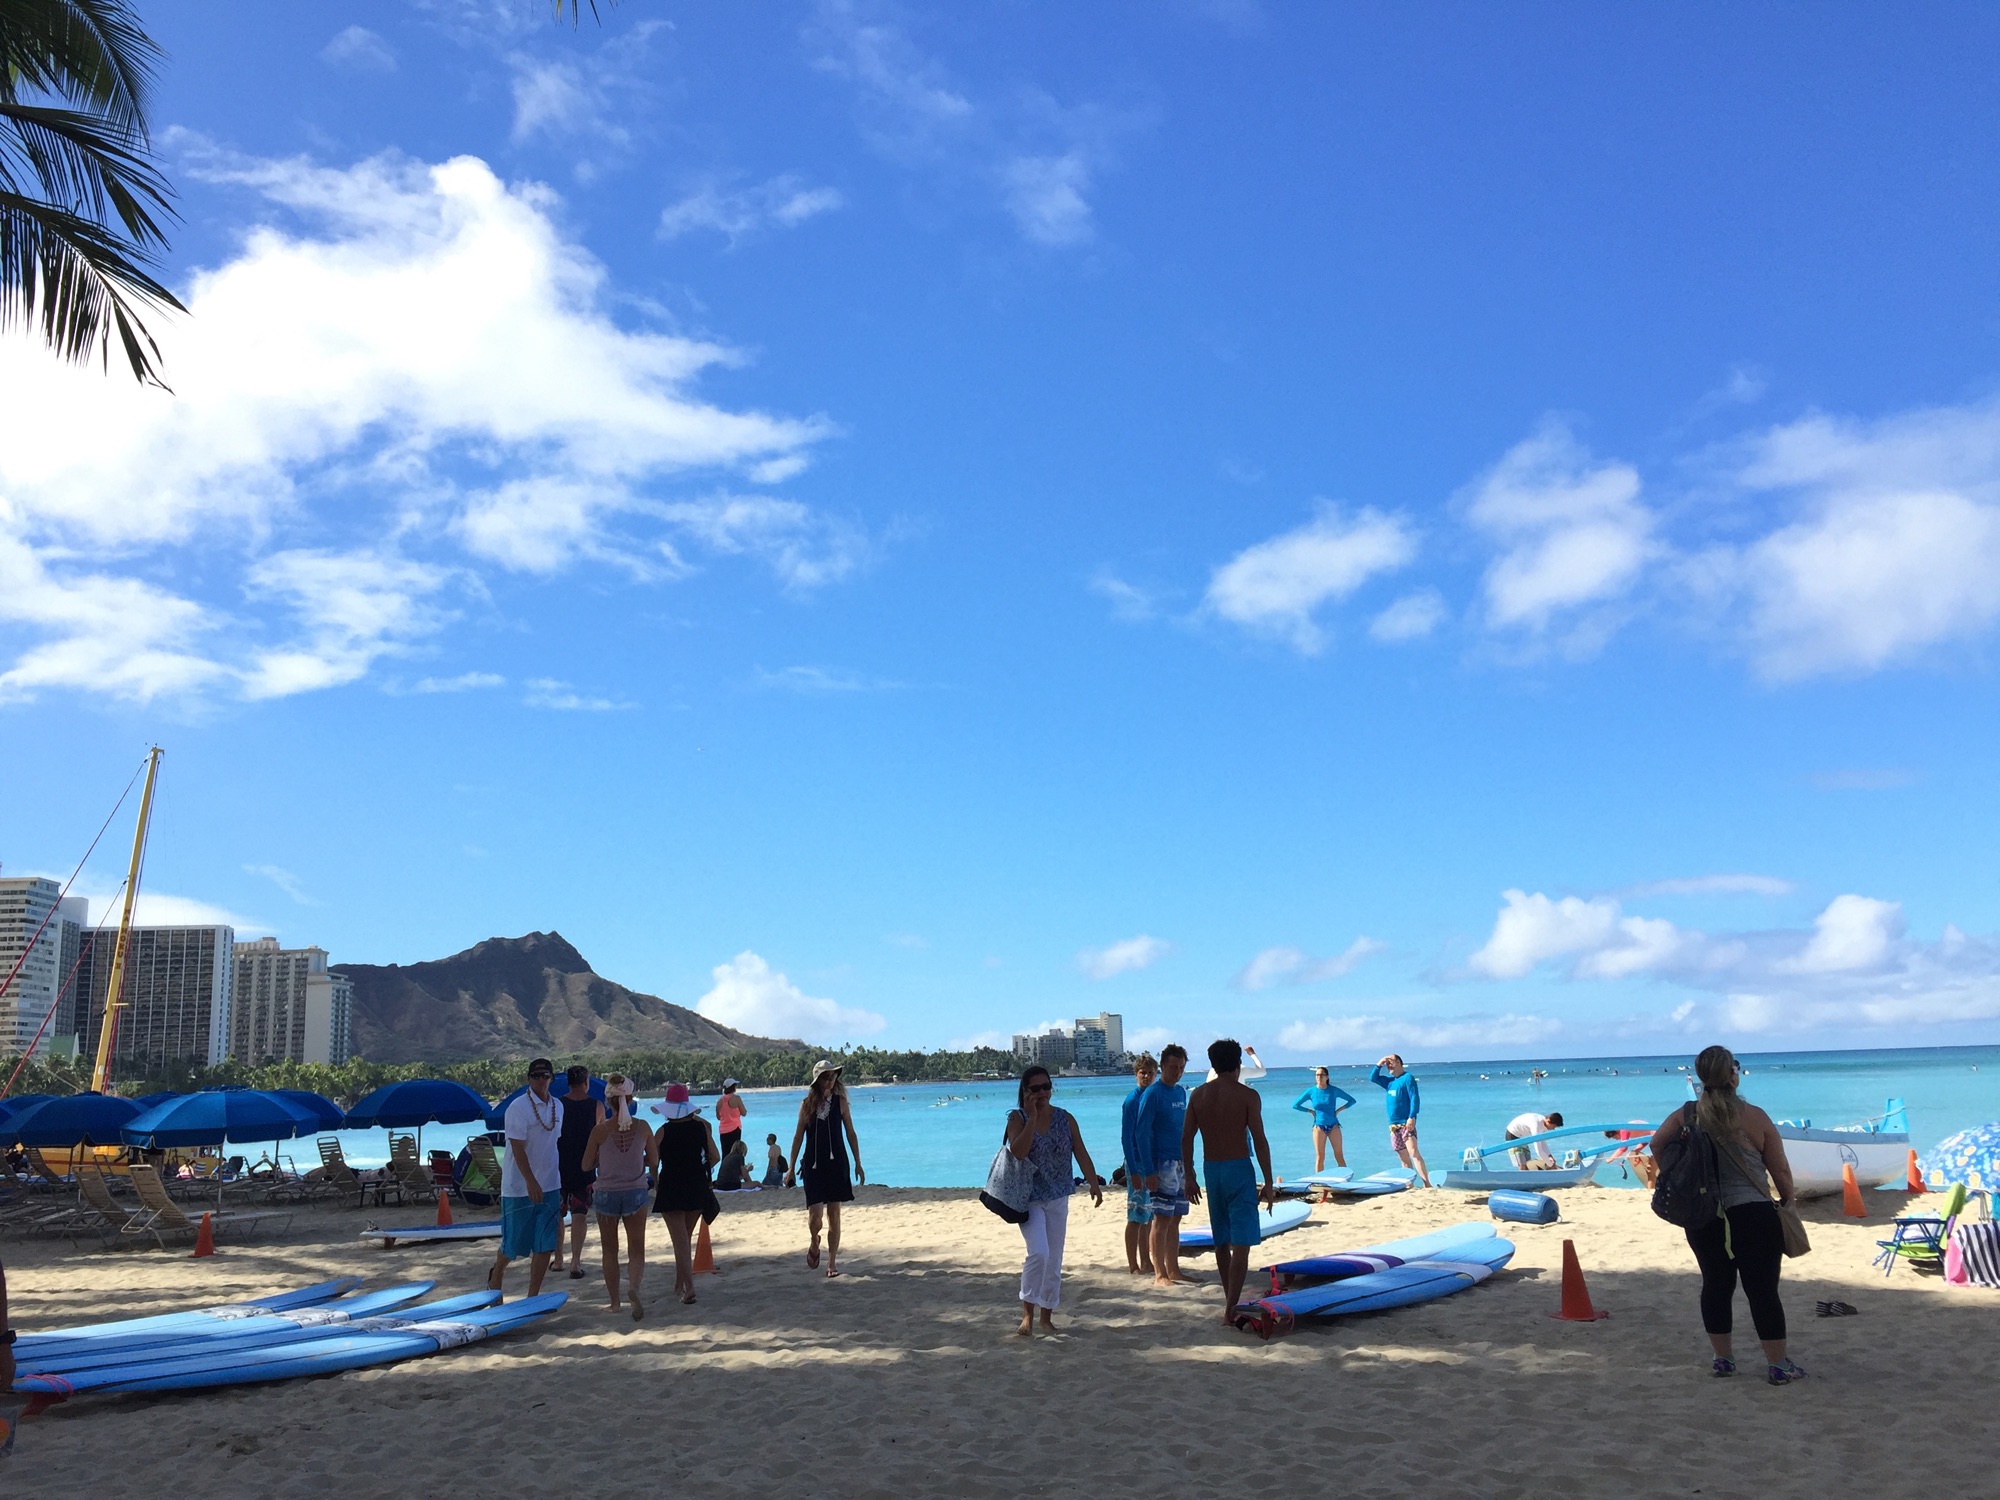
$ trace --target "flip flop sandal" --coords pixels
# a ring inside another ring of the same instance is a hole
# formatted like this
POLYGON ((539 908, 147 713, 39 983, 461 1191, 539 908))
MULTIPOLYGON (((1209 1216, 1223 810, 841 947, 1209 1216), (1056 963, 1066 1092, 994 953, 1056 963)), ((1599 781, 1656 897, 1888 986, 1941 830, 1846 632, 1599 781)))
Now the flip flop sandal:
POLYGON ((1816 1315, 1822 1317, 1843 1317, 1857 1315, 1858 1309, 1851 1305, 1841 1301, 1824 1301, 1816 1304, 1816 1315))
POLYGON ((570 1279, 584 1279, 586 1273, 581 1268, 570 1270, 568 1274, 570 1279))
POLYGON ((806 1255, 806 1263, 809 1268, 817 1269, 820 1259, 820 1250, 815 1247, 809 1249, 806 1255))

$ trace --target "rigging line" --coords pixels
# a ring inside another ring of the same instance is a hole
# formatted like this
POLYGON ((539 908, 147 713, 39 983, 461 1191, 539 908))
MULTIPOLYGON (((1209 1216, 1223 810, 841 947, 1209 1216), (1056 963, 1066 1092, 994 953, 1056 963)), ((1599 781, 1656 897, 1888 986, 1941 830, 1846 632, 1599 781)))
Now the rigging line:
POLYGON ((64 995, 71 990, 83 962, 94 952, 96 942, 103 933, 111 911, 115 910, 126 883, 122 880, 106 908, 106 914, 80 945, 79 956, 57 993, 56 1002, 50 1008, 36 1034, 18 1060, 5 1085, 0 1087, 0 1099, 4 1099, 11 1091, 52 1021, 64 995))
MULTIPOLYGON (((4 982, 0 982, 0 996, 4 996, 13 984, 26 960, 76 880, 129 794, 145 766, 144 762, 131 779, 58 895, 57 901, 25 945, 23 952, 4 982)), ((4 1099, 8 1090, 0 1087, 0 1099, 4 1099)))

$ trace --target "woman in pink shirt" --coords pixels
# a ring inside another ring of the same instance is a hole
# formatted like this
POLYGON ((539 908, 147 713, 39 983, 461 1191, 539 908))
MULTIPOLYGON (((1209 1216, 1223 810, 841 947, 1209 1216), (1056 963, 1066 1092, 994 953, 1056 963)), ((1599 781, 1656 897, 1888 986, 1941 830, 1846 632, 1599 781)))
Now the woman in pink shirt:
POLYGON ((734 1077, 723 1080, 723 1091, 715 1107, 721 1153, 726 1159, 742 1133, 742 1121, 747 1112, 747 1106, 738 1091, 739 1083, 734 1077))

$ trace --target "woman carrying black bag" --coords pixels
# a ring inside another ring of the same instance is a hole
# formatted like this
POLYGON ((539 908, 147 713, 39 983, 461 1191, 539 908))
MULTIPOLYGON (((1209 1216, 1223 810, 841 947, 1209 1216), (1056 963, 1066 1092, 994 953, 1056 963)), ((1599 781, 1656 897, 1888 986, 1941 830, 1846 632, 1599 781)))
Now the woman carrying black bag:
POLYGON ((1777 1290, 1786 1239, 1778 1208, 1791 1208, 1794 1181, 1777 1128, 1763 1109, 1742 1100, 1737 1092, 1741 1068, 1728 1048, 1713 1045, 1697 1056, 1696 1073, 1703 1088, 1699 1100, 1668 1117, 1652 1138, 1651 1152, 1664 1163, 1680 1154, 1690 1128, 1714 1144, 1717 1214, 1684 1231, 1702 1272, 1701 1313, 1714 1353, 1711 1374, 1720 1377, 1736 1373, 1731 1340, 1734 1289, 1740 1279, 1767 1360, 1769 1384, 1783 1385, 1805 1378, 1806 1372, 1786 1357, 1786 1320, 1777 1290), (1775 1204, 1766 1190, 1766 1174, 1778 1194, 1775 1204))
POLYGON ((1094 1206, 1102 1203, 1102 1187, 1073 1116, 1052 1105, 1053 1080, 1045 1067, 1029 1066, 1020 1079, 1017 1109, 1008 1114, 1006 1152, 1032 1169, 1025 1222, 1019 1223, 1026 1249, 1020 1288, 1021 1315, 1018 1336, 1031 1337, 1038 1308, 1044 1331, 1054 1333, 1053 1313, 1060 1301, 1060 1282, 1069 1205, 1074 1189, 1071 1158, 1081 1169, 1094 1206))

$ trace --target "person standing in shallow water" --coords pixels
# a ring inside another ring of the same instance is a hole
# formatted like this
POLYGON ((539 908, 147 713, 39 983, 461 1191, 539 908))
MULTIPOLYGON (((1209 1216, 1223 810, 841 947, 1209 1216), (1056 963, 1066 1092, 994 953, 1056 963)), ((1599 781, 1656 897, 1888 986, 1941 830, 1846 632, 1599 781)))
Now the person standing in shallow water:
POLYGON ((632 1317, 636 1321, 643 1319, 642 1285, 645 1266, 646 1224, 657 1164, 656 1148, 651 1127, 631 1114, 634 1085, 620 1073, 607 1077, 607 1101, 615 1110, 614 1116, 599 1123, 590 1134, 582 1159, 583 1167, 595 1171, 593 1193, 601 1240, 604 1278, 611 1312, 620 1311, 618 1231, 623 1225, 627 1246, 627 1279, 632 1317))
POLYGON ((806 1257, 807 1268, 819 1267, 822 1218, 826 1225, 826 1278, 838 1277, 837 1257, 841 1239, 841 1205, 854 1199, 854 1182, 865 1184, 857 1137, 840 1068, 827 1058, 814 1064, 808 1094, 801 1104, 789 1158, 789 1174, 805 1188, 811 1242, 806 1257))
MULTIPOLYGON (((591 1135, 604 1118, 603 1107, 590 1095, 590 1069, 578 1064, 566 1070, 567 1091, 563 1096, 563 1124, 558 1137, 562 1208, 570 1217, 569 1274, 572 1279, 584 1278, 582 1256, 592 1204, 594 1173, 583 1165, 584 1152, 591 1135)), ((559 1272, 564 1268, 560 1244, 551 1268, 559 1272)))
POLYGON ((1031 1337, 1037 1310, 1045 1333, 1055 1333, 1053 1314, 1060 1302, 1060 1283, 1070 1199, 1074 1191, 1071 1161, 1081 1168, 1095 1207, 1102 1204, 1102 1187, 1073 1116, 1052 1104, 1053 1080, 1047 1068, 1035 1064, 1022 1072, 1016 1107, 1008 1116, 1005 1146, 1015 1158, 1030 1163, 1033 1179, 1026 1221, 1019 1225, 1026 1249, 1020 1287, 1021 1317, 1017 1335, 1031 1337))
POLYGON ((1662 1145, 1679 1140, 1691 1124, 1716 1146, 1718 1215, 1702 1226, 1684 1231, 1702 1273, 1701 1316, 1713 1349, 1712 1374, 1723 1378, 1736 1373, 1732 1344, 1734 1290, 1740 1280, 1766 1358, 1768 1383, 1782 1386, 1805 1378, 1807 1373, 1788 1358, 1786 1319, 1778 1291, 1783 1254, 1783 1226, 1765 1184, 1767 1178, 1787 1207, 1793 1201, 1794 1183, 1782 1139, 1766 1111, 1739 1098, 1740 1067, 1729 1049, 1713 1045, 1697 1056, 1695 1073, 1702 1087, 1699 1099, 1670 1115, 1651 1139, 1651 1150, 1657 1158, 1662 1145))
POLYGON ((1154 1267, 1151 1252, 1151 1195, 1136 1165, 1139 1155, 1136 1138, 1139 1107, 1143 1094, 1157 1076, 1157 1065, 1151 1054, 1142 1052, 1134 1064, 1135 1088, 1126 1096, 1121 1108, 1121 1143, 1124 1161, 1127 1221, 1125 1235, 1129 1274, 1153 1275, 1154 1267))

